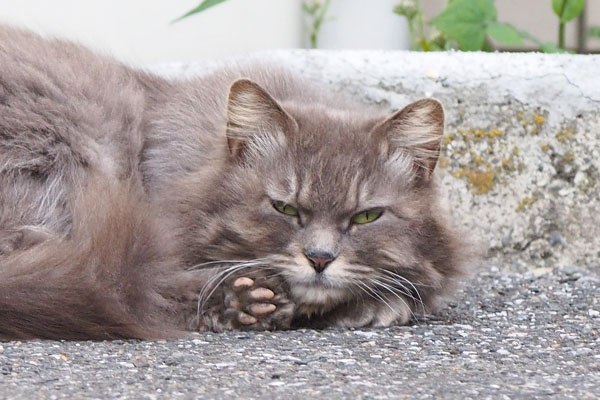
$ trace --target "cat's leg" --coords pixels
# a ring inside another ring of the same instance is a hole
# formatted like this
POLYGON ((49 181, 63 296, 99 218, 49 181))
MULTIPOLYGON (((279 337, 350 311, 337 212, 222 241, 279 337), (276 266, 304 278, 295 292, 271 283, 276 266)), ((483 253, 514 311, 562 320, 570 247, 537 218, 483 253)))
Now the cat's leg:
POLYGON ((388 327, 392 325, 404 325, 410 322, 412 318, 416 318, 414 313, 409 304, 412 300, 400 298, 391 298, 386 301, 386 304, 379 304, 376 309, 375 314, 370 326, 377 327, 388 327))
POLYGON ((224 283, 219 298, 223 302, 219 305, 213 305, 204 315, 202 328, 218 331, 233 330, 278 330, 289 329, 294 315, 295 305, 287 296, 280 282, 276 280, 260 276, 239 277, 224 283))

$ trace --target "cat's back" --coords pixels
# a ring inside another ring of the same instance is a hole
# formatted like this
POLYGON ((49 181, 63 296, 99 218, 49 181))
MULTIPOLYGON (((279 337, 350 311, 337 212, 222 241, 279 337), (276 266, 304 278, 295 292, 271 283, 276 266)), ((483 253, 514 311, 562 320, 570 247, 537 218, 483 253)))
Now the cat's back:
MULTIPOLYGON (((115 106, 122 94, 134 94, 136 87, 136 74, 130 69, 111 58, 97 54, 78 44, 58 39, 41 37, 35 33, 0 24, 0 89, 2 93, 1 104, 6 106, 10 96, 12 101, 29 98, 40 103, 50 100, 66 104, 70 96, 72 108, 76 105, 75 101, 96 101, 98 106, 108 107, 115 106), (106 96, 110 92, 114 96, 106 96)), ((43 108, 38 107, 38 111, 43 112, 43 108)))
POLYGON ((71 225, 72 200, 79 189, 92 179, 102 179, 108 183, 137 180, 139 156, 143 145, 141 127, 146 96, 141 74, 109 57, 97 54, 77 44, 55 39, 44 38, 33 33, 0 25, 0 188, 0 242, 2 242, 2 231, 11 232, 26 226, 36 230, 61 235, 67 234, 71 225))
POLYGON ((0 130, 3 134, 0 138, 0 160, 5 169, 15 165, 14 160, 19 160, 19 165, 27 164, 30 168, 42 170, 49 168, 43 163, 60 160, 111 168, 118 174, 129 168, 125 160, 138 152, 141 145, 141 139, 138 132, 144 104, 144 95, 134 71, 108 57, 99 55, 77 44, 55 39, 47 39, 30 32, 0 25, 0 130))

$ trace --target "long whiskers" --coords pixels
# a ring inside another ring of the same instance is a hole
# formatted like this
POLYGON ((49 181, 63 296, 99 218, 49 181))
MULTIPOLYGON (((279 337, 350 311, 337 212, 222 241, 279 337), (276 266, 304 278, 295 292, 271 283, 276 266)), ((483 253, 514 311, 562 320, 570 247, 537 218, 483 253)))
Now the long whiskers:
POLYGON ((393 308, 386 299, 379 294, 376 290, 365 283, 361 281, 357 281, 358 285, 359 288, 363 289, 364 292, 372 298, 382 303, 388 308, 395 314, 400 315, 398 311, 393 308))
MULTIPOLYGON (((421 305, 423 309, 423 314, 426 314, 425 309, 424 303, 422 299, 421 295, 415 284, 414 284, 408 279, 403 276, 388 270, 384 269, 382 271, 386 273, 392 277, 394 279, 399 279, 409 284, 418 298, 421 305)), ((422 284, 418 284, 419 286, 426 287, 432 287, 427 285, 422 284)), ((401 286, 405 287, 404 285, 401 286)), ((399 283, 401 282, 396 282, 399 283)))
POLYGON ((404 296, 411 299, 415 305, 420 304, 421 305, 422 313, 426 315, 424 304, 422 300, 419 292, 415 290, 414 292, 404 285, 403 281, 401 281, 397 278, 393 278, 381 275, 376 278, 380 283, 379 285, 386 288, 389 292, 391 290, 398 292, 404 296))
MULTIPOLYGON (((401 279, 412 285, 413 285, 413 283, 403 276, 386 269, 381 270, 393 276, 401 279)), ((415 287, 416 286, 427 288, 438 288, 437 286, 429 285, 423 283, 417 282, 414 283, 415 287)))
POLYGON ((257 260, 225 260, 211 261, 197 264, 193 266, 187 268, 187 271, 189 271, 207 268, 212 268, 216 265, 227 264, 239 264, 253 261, 257 261, 260 259, 255 259, 257 260))
POLYGON ((415 301, 419 301, 405 285, 401 282, 396 279, 388 278, 390 277, 380 275, 375 279, 378 281, 383 281, 382 284, 386 284, 392 287, 403 295, 415 301), (397 285, 398 287, 394 286, 397 285))
POLYGON ((387 298, 380 291, 388 292, 402 302, 406 307, 412 316, 413 320, 418 321, 418 320, 407 300, 410 299, 416 304, 420 304, 424 315, 425 313, 425 307, 419 292, 414 284, 407 279, 390 271, 384 270, 381 271, 390 272, 390 276, 379 273, 376 277, 368 276, 363 276, 362 279, 355 277, 347 278, 347 282, 354 287, 358 288, 367 295, 378 302, 382 303, 393 312, 399 315, 399 311, 394 309, 387 298), (405 284, 405 282, 409 284, 412 290, 405 284))
MULTIPOLYGON (((242 261, 234 265, 229 266, 223 270, 218 272, 208 280, 201 290, 198 296, 197 314, 199 318, 207 302, 221 284, 228 278, 235 273, 248 268, 264 264, 265 259, 256 259, 254 260, 242 261)), ((208 263, 199 264, 200 266, 220 264, 218 262, 210 262, 208 263)), ((231 261, 226 261, 222 263, 227 263, 231 261)))
POLYGON ((378 287, 385 289, 385 290, 393 295, 401 301, 407 308, 411 314, 412 318, 416 321, 417 320, 416 316, 407 302, 404 297, 400 295, 396 292, 398 289, 394 287, 382 282, 375 279, 370 279, 370 281, 378 287))

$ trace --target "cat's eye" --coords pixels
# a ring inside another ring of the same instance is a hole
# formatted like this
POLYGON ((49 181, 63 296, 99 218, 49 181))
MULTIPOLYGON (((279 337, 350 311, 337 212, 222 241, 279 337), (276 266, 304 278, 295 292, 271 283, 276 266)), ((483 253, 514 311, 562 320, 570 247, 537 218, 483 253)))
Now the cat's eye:
POLYGON ((285 215, 290 216, 298 216, 298 212, 297 209, 292 206, 281 201, 273 201, 273 206, 276 210, 285 215))
POLYGON ((382 214, 384 210, 378 209, 372 209, 366 210, 361 212, 354 215, 351 220, 353 224, 364 224, 372 222, 378 219, 382 214))

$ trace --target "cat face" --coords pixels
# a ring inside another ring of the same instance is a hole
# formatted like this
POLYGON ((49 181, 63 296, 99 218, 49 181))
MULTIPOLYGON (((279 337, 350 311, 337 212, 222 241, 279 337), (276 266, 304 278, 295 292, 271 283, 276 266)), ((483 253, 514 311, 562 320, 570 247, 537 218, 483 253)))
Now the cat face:
POLYGON ((445 274, 452 268, 450 239, 439 220, 431 174, 437 160, 443 125, 443 110, 436 100, 420 100, 387 118, 346 111, 330 110, 315 106, 280 104, 256 84, 241 79, 231 86, 228 103, 228 127, 227 134, 229 157, 226 177, 215 184, 215 198, 222 198, 218 228, 210 229, 214 234, 202 240, 204 252, 215 251, 208 259, 258 259, 274 274, 279 274, 288 283, 292 297, 309 313, 324 313, 340 304, 365 301, 391 305, 408 316, 409 303, 425 306, 427 293, 441 285, 445 274))

